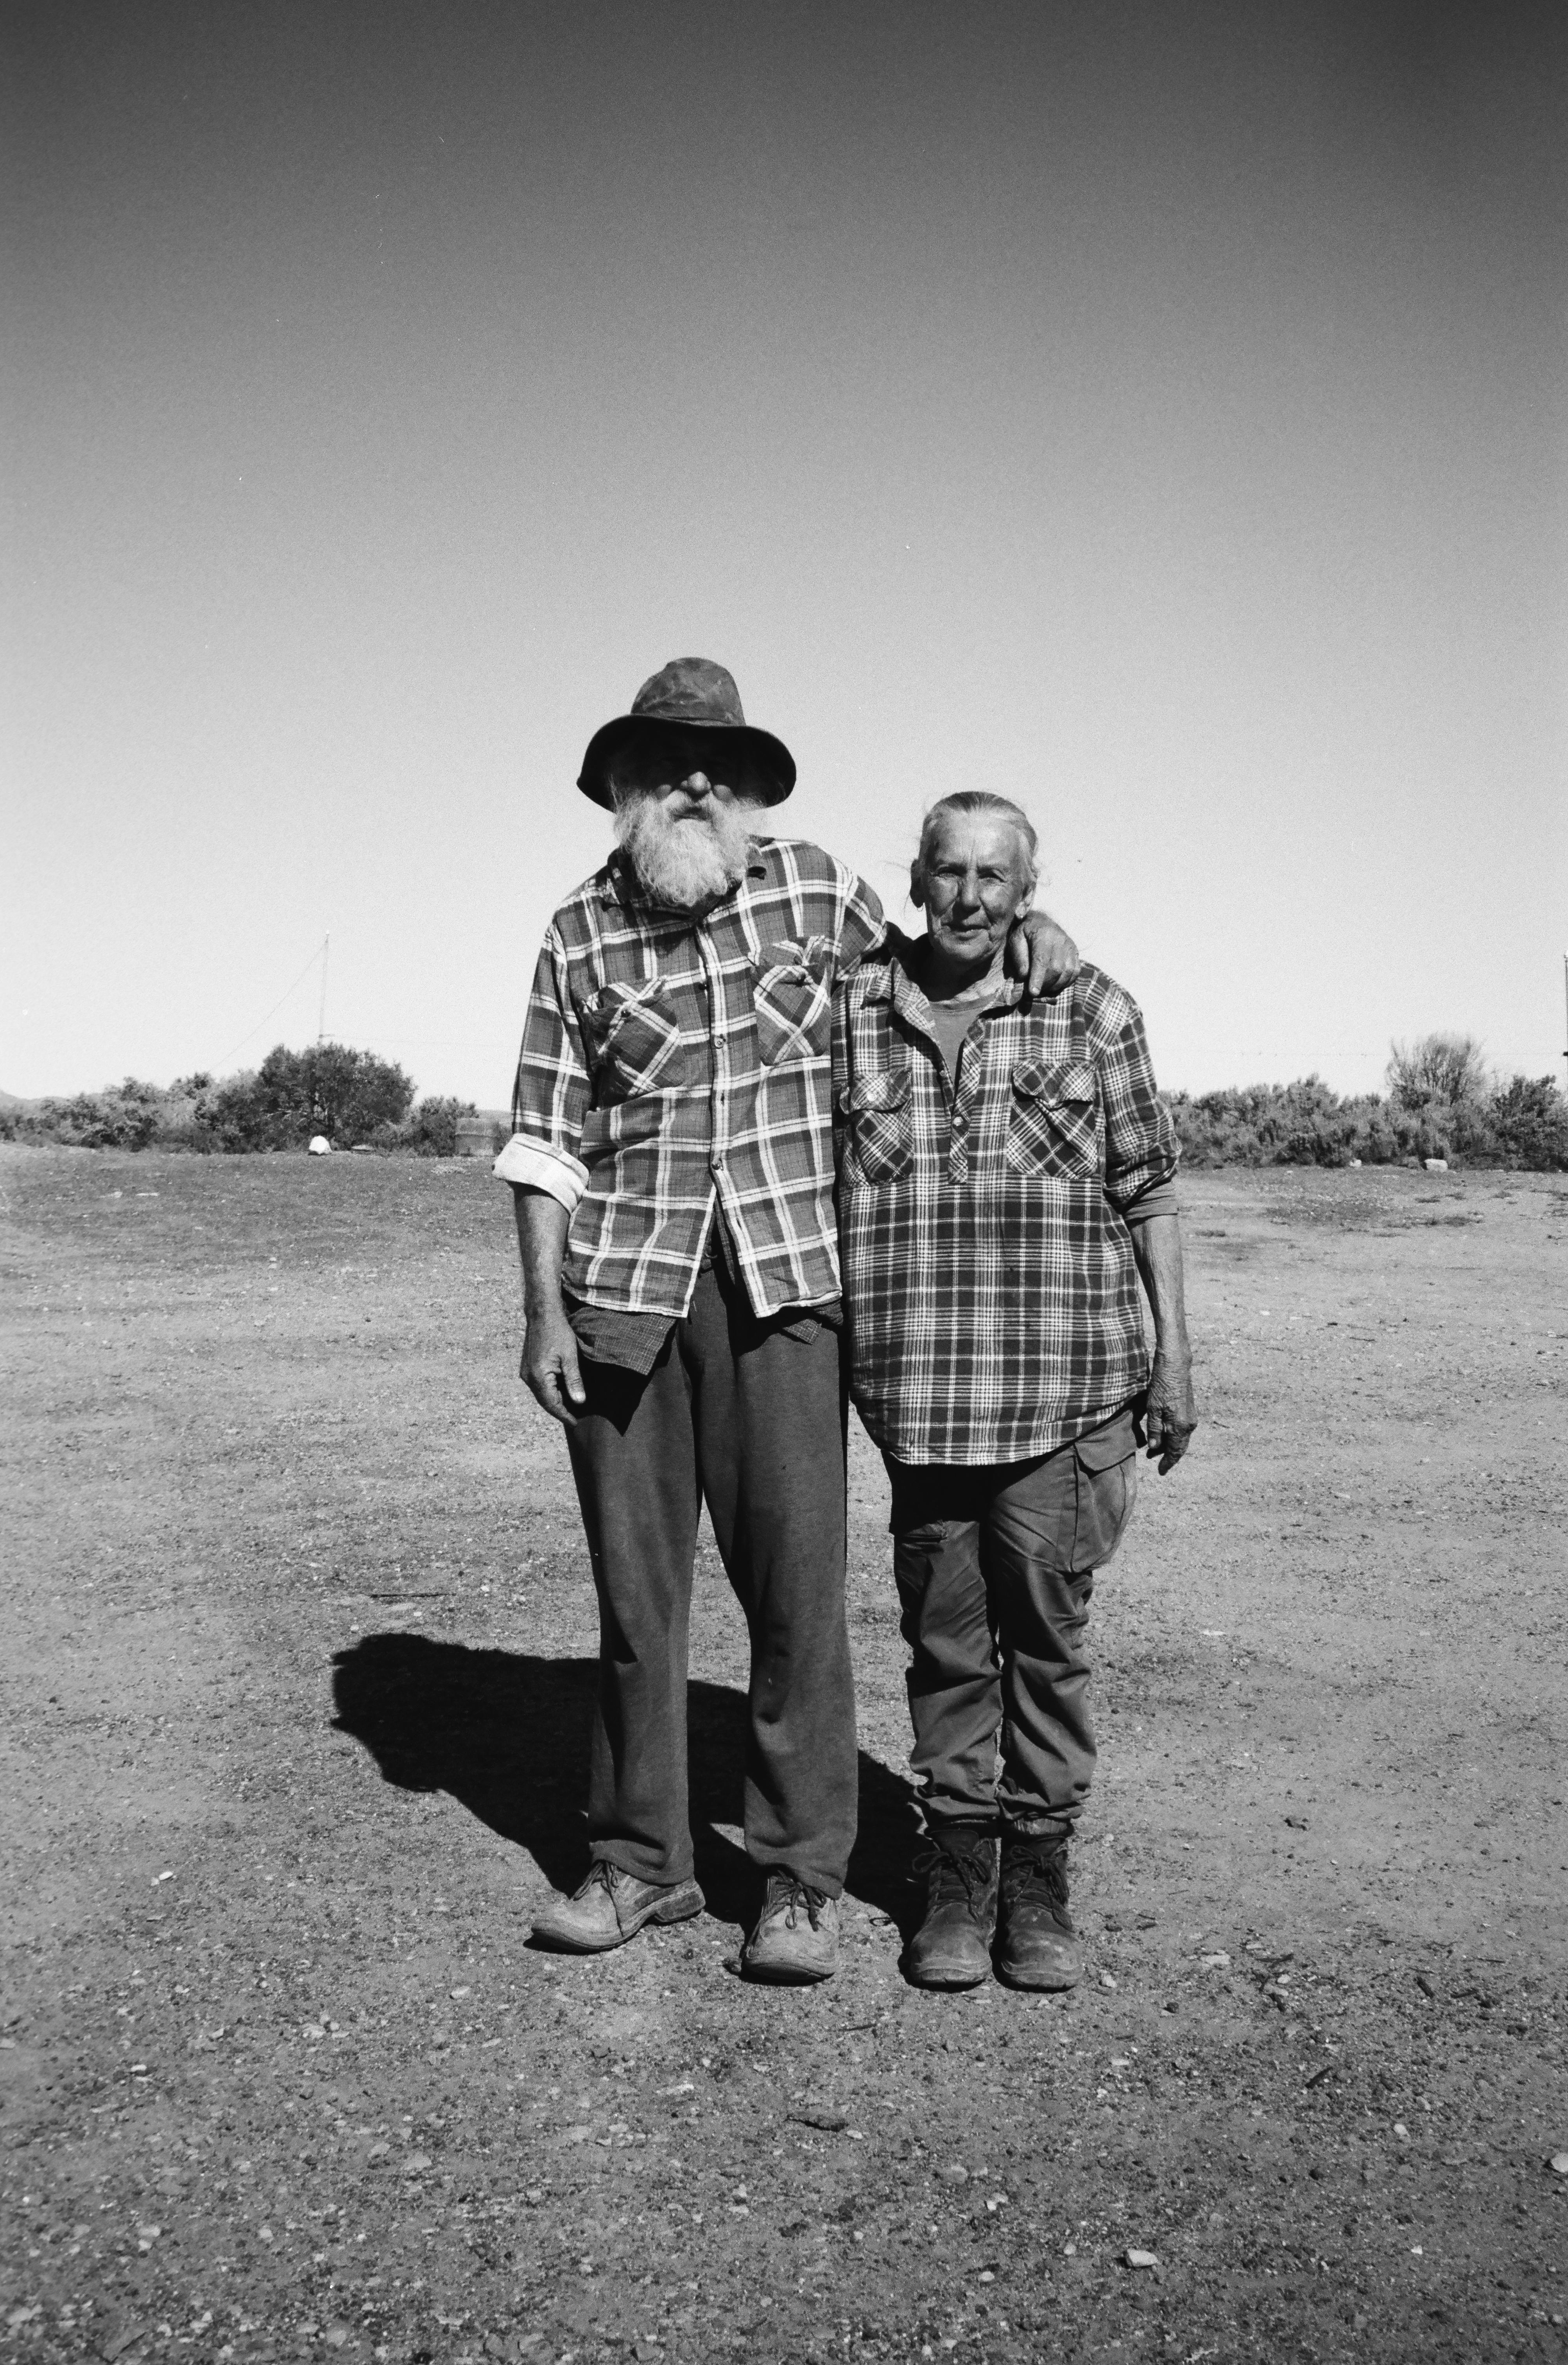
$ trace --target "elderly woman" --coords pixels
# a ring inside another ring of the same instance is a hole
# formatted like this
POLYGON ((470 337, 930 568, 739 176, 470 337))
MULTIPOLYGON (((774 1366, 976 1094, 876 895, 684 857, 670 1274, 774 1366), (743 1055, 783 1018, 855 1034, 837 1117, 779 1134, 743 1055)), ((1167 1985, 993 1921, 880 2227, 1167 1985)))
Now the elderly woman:
POLYGON ((1068 1911, 1067 1845, 1088 1796, 1095 1758, 1085 1643, 1093 1575, 1115 1552, 1134 1506, 1140 1420, 1162 1475, 1177 1463, 1195 1426, 1174 1184, 1179 1146, 1156 1091, 1138 1008, 1111 978, 1085 964, 1070 999, 1031 1003, 1004 971, 1002 947, 1036 888, 1036 832, 1016 804, 971 790, 943 798, 925 818, 911 891, 927 919, 924 941, 864 961, 835 1009, 834 1065, 841 1250, 856 1406, 888 1465, 902 1632, 913 1653, 908 1686, 925 1827, 926 1912, 906 1958, 911 1978, 925 1987, 967 1988, 996 1971, 1022 1988, 1066 1989, 1081 1977, 1081 1954, 1068 1911), (1138 1280, 1151 1306, 1157 1346, 1149 1369, 1138 1280))

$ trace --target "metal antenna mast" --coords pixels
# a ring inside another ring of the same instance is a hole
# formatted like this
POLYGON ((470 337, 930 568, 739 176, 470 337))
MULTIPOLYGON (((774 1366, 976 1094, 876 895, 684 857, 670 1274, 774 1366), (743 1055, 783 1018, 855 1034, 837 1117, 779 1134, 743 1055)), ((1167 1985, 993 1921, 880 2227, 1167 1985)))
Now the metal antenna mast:
POLYGON ((323 1043, 325 1038, 325 1022, 330 947, 330 932, 324 939, 321 957, 322 966, 319 1018, 318 1044, 323 1043))

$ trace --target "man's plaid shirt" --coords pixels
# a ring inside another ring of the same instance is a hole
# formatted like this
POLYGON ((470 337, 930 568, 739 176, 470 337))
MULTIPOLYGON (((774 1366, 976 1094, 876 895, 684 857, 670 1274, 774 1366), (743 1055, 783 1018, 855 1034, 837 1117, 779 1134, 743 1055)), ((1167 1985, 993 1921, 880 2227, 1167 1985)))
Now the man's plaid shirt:
POLYGON ((855 1402, 872 1438, 901 1463, 1002 1464, 1041 1454, 1100 1424, 1147 1385, 1148 1363, 1131 1234, 1119 1210, 1175 1172, 1179 1151, 1171 1119, 1158 1098, 1139 1010, 1113 980, 1086 964, 1070 996, 1022 1007, 1020 985, 1008 980, 962 1046, 955 1087, 939 1049, 924 996, 896 957, 864 963, 838 998, 833 1042, 840 1233, 855 1402))
POLYGON ((563 1283, 568 1296, 599 1307, 682 1317, 689 1308, 715 1202, 722 1207, 729 1245, 756 1313, 831 1303, 839 1297, 829 1059, 833 989, 885 932, 875 891, 818 847, 799 840, 757 840, 746 876, 733 894, 700 920, 643 902, 619 855, 561 906, 546 933, 531 994, 513 1095, 512 1135, 495 1169, 506 1180, 550 1191, 571 1213, 563 1283))

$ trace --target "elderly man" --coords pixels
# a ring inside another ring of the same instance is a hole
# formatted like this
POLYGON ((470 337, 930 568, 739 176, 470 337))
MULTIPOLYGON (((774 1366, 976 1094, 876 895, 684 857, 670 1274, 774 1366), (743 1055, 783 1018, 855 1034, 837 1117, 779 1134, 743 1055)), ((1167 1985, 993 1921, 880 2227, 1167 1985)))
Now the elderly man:
POLYGON ((1179 1146, 1155 1088, 1139 1010, 1108 976, 1085 964, 1069 1000, 1029 1004, 1004 972, 1002 949, 1034 892, 1036 833, 1019 807, 982 791, 945 797, 926 817, 911 890, 927 917, 924 941, 862 960, 835 1011, 834 1051, 841 1245, 855 1403, 891 1475, 895 1573, 913 1662, 908 1685, 927 1838, 925 1914, 906 1957, 911 1978, 931 1988, 971 1987, 991 1969, 1025 1989, 1070 1988, 1081 1975, 1081 1953, 1068 1910, 1067 1844, 1086 1800, 1095 1760, 1085 1643, 1093 1575, 1115 1552, 1135 1502, 1139 1417, 1162 1475, 1179 1462, 1195 1425, 1174 1181, 1179 1146), (1138 1295, 1140 1276, 1151 1306, 1157 1347, 1149 1372, 1138 1295))
MULTIPOLYGON (((708 660, 671 662, 589 744, 577 786, 614 813, 618 850, 554 914, 539 960, 516 1074, 511 1137, 495 1170, 515 1188, 527 1322, 521 1373, 543 1408, 566 1427, 600 1608, 600 1685, 591 1751, 588 1878, 535 1921, 535 1938, 566 1949, 598 1951, 702 1911, 689 1826, 686 1732, 688 1627, 697 1524, 703 1501, 752 1639, 744 1837, 766 1889, 742 1967, 760 1980, 812 1981, 836 1967, 836 1914, 857 1819, 857 1742, 845 1610, 845 1439, 828 1056, 833 992, 884 936, 872 890, 813 845, 757 835, 758 811, 790 795, 796 768, 780 741, 746 724, 733 678, 708 660)), ((1077 958, 1060 933, 1033 914, 1035 984, 1061 985, 1077 958)))

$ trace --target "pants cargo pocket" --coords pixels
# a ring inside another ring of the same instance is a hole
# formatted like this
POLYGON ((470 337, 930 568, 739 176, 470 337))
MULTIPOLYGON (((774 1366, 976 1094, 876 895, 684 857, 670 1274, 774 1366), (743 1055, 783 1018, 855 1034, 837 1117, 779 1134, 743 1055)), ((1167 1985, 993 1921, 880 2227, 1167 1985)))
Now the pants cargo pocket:
POLYGON ((1112 1560, 1123 1539, 1136 1503, 1137 1485, 1137 1458, 1135 1452, 1106 1467, 1093 1467, 1090 1459, 1075 1448, 1077 1495, 1071 1558, 1069 1564, 1071 1574, 1092 1573, 1112 1560))

